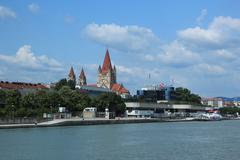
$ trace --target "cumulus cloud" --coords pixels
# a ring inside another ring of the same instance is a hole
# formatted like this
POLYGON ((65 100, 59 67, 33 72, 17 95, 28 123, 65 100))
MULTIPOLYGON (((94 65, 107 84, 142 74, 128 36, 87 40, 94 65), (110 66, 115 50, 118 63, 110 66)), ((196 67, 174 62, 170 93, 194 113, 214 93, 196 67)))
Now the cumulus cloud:
POLYGON ((237 59, 237 57, 234 53, 233 55, 234 51, 232 51, 224 49, 218 49, 213 51, 212 51, 209 53, 213 52, 211 53, 217 57, 215 58, 222 58, 224 60, 228 61, 232 61, 237 59))
POLYGON ((34 3, 28 5, 28 10, 33 13, 37 13, 40 9, 39 5, 34 3))
POLYGON ((213 49, 225 47, 223 48, 230 48, 238 46, 240 42, 240 19, 229 17, 225 17, 219 16, 221 17, 215 17, 214 19, 208 27, 207 29, 202 28, 198 27, 193 28, 189 28, 179 31, 178 30, 178 34, 179 38, 189 44, 198 48, 204 48, 209 49, 213 48, 213 49))
POLYGON ((202 64, 198 64, 194 66, 194 68, 196 71, 201 73, 201 74, 213 76, 226 74, 227 73, 225 69, 222 66, 218 65, 214 65, 203 63, 202 64))
POLYGON ((24 67, 35 70, 61 70, 62 68, 62 64, 56 60, 51 58, 49 58, 45 55, 37 56, 33 53, 30 45, 25 45, 21 47, 20 47, 17 52, 16 55, 12 56, 1 54, 0 55, 0 61, 1 61, 12 64, 22 66, 20 67, 24 67))
POLYGON ((201 26, 202 22, 207 15, 207 9, 202 9, 201 11, 201 15, 200 13, 199 17, 197 17, 196 21, 199 26, 200 24, 201 26))
POLYGON ((15 18, 16 18, 16 13, 11 9, 4 6, 1 6, 0 4, 0 19, 15 18))
POLYGON ((147 54, 144 56, 145 60, 150 61, 158 61, 167 65, 169 65, 175 67, 183 67, 191 65, 197 63, 201 60, 201 58, 198 54, 193 52, 177 41, 173 41, 172 43, 162 46, 162 51, 161 49, 160 53, 155 56, 147 54))
MULTIPOLYGON (((214 88, 221 88, 224 83, 233 84, 224 89, 226 92, 231 93, 237 80, 240 76, 235 76, 240 74, 239 70, 240 66, 239 60, 240 52, 240 19, 238 18, 220 16, 216 17, 210 22, 208 26, 204 27, 200 25, 207 14, 207 10, 203 10, 201 14, 198 18, 198 26, 187 28, 177 31, 176 39, 169 42, 160 42, 160 38, 150 29, 137 26, 122 26, 114 24, 90 24, 85 28, 85 32, 88 37, 98 43, 119 51, 119 53, 129 53, 129 59, 134 60, 137 58, 142 58, 141 67, 127 67, 123 65, 117 65, 117 72, 121 76, 120 81, 126 82, 130 85, 135 86, 140 86, 144 85, 143 82, 146 82, 146 78, 150 73, 155 82, 158 82, 167 77, 175 77, 176 81, 181 81, 182 86, 189 87, 202 93, 210 92, 211 94, 214 88), (206 83, 209 89, 204 88, 206 83)), ((240 91, 240 87, 233 92, 236 93, 240 91)), ((133 65, 139 64, 134 61, 133 65)))
POLYGON ((120 51, 129 52, 143 52, 147 50, 152 47, 152 45, 159 43, 159 40, 150 29, 142 27, 136 26, 122 26, 115 24, 97 24, 93 23, 86 26, 85 30, 85 34, 91 39, 99 43, 108 47, 116 49, 120 51))

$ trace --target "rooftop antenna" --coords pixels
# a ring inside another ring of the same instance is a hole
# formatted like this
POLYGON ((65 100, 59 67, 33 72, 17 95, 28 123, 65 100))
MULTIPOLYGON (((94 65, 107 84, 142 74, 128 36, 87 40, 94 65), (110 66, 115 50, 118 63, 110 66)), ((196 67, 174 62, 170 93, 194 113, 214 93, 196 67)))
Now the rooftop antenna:
POLYGON ((150 87, 151 85, 151 73, 149 73, 148 76, 148 81, 150 87))

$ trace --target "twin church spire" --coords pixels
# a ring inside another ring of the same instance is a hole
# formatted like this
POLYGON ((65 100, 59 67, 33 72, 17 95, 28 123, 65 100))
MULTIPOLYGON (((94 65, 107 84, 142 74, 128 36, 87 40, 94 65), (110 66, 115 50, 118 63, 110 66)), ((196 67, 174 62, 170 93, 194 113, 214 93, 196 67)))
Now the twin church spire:
MULTIPOLYGON (((113 68, 112 66, 110 56, 108 49, 107 49, 104 60, 102 66, 99 66, 98 71, 98 77, 97 86, 100 87, 112 89, 111 88, 114 83, 116 83, 116 69, 115 64, 113 68)), ((83 68, 82 68, 76 84, 80 86, 88 85, 87 84, 86 77, 84 72, 83 68)), ((68 80, 72 80, 76 82, 76 77, 72 66, 70 69, 70 71, 68 76, 68 80)))
MULTIPOLYGON (((112 67, 110 55, 108 50, 107 48, 104 60, 102 65, 103 66, 99 65, 98 70, 98 79, 96 84, 90 86, 94 86, 108 89, 119 94, 129 94, 129 91, 125 88, 124 88, 122 84, 118 84, 117 82, 116 73, 116 69, 115 65, 113 66, 112 67)), ((76 84, 77 84, 77 87, 86 86, 87 84, 87 82, 85 74, 83 68, 82 68, 76 84)), ((68 80, 72 80, 76 82, 76 78, 73 69, 73 67, 71 67, 69 74, 68 80)))
MULTIPOLYGON (((82 86, 87 85, 86 78, 83 68, 82 67, 80 74, 78 78, 77 85, 82 86)), ((72 80, 72 81, 76 82, 76 77, 72 66, 71 66, 68 76, 68 80, 72 80)))

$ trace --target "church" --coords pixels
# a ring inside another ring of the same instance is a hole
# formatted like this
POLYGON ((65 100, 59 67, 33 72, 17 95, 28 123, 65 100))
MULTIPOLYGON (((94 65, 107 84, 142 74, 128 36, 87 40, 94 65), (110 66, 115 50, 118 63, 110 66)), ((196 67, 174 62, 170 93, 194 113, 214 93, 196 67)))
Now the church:
POLYGON ((68 76, 68 80, 72 80, 76 82, 76 88, 78 88, 84 90, 93 90, 105 92, 113 92, 120 96, 124 98, 128 97, 130 94, 128 90, 121 84, 117 83, 117 71, 115 66, 116 65, 112 66, 110 56, 108 49, 107 49, 104 60, 102 65, 103 66, 99 65, 98 70, 98 74, 97 83, 92 85, 88 85, 87 83, 87 79, 84 72, 83 67, 80 73, 77 82, 76 79, 73 67, 70 68, 70 71, 68 76))

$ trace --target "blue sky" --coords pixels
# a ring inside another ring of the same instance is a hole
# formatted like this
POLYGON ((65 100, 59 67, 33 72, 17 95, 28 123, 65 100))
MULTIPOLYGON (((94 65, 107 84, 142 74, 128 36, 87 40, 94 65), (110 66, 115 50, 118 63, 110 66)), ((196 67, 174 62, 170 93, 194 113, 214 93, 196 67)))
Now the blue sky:
POLYGON ((154 0, 148 1, 128 0, 117 1, 103 0, 99 1, 95 0, 81 1, 76 0, 68 1, 16 1, 0 0, 0 79, 11 81, 41 82, 45 83, 54 82, 67 76, 72 64, 78 76, 81 67, 85 68, 88 84, 96 83, 98 65, 102 64, 106 49, 109 48, 112 61, 117 67, 117 81, 122 84, 134 94, 136 90, 148 84, 158 84, 162 82, 167 85, 173 82, 174 86, 186 87, 202 96, 239 96, 240 90, 240 63, 239 59, 240 49, 240 20, 239 1, 228 0, 182 1, 172 0, 164 1, 154 0))

